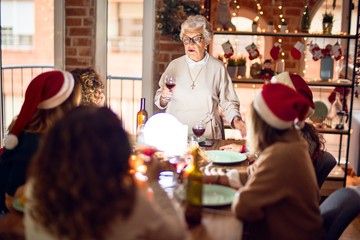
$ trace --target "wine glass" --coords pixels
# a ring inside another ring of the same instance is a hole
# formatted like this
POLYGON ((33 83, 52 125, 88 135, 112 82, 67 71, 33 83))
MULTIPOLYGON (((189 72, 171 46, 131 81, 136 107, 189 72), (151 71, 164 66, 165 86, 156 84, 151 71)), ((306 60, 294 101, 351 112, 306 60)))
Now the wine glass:
POLYGON ((204 134, 205 130, 206 127, 204 122, 202 121, 198 121, 200 122, 197 122, 193 125, 192 130, 194 134, 197 138, 197 142, 200 142, 200 137, 204 134))
POLYGON ((176 85, 176 80, 174 76, 167 75, 165 78, 165 84, 167 88, 171 91, 172 91, 172 90, 176 85))

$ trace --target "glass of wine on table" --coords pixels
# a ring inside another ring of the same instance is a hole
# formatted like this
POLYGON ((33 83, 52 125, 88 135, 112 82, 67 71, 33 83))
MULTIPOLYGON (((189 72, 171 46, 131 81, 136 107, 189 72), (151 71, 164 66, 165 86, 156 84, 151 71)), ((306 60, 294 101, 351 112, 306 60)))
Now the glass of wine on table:
POLYGON ((199 121, 197 122, 193 125, 192 130, 197 139, 197 142, 200 143, 201 141, 201 137, 205 132, 206 126, 204 122, 203 121, 199 121))

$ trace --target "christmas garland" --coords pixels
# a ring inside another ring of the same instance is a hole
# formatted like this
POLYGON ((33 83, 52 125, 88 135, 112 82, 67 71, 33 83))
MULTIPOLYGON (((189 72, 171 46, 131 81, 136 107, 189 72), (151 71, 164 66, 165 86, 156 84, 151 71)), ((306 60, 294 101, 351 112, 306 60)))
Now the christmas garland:
POLYGON ((191 3, 188 1, 186 2, 182 0, 164 0, 163 6, 164 7, 157 11, 156 19, 156 23, 157 28, 161 33, 163 35, 171 35, 172 39, 176 41, 181 41, 179 36, 180 32, 181 24, 189 15, 201 14, 201 7, 200 3, 191 3))

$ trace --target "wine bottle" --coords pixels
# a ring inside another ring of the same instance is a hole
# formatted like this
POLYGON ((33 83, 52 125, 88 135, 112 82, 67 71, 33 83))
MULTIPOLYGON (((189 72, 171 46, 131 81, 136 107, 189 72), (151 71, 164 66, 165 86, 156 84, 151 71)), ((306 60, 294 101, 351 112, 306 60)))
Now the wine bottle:
POLYGON ((144 125, 146 123, 148 116, 148 114, 145 108, 145 98, 141 98, 141 102, 140 109, 137 113, 137 121, 136 126, 138 130, 139 126, 144 125))
POLYGON ((202 207, 203 185, 203 175, 199 168, 198 164, 199 158, 199 150, 198 145, 192 149, 193 165, 192 169, 189 174, 187 178, 186 188, 185 207, 185 219, 187 223, 190 227, 201 223, 202 213, 202 207))

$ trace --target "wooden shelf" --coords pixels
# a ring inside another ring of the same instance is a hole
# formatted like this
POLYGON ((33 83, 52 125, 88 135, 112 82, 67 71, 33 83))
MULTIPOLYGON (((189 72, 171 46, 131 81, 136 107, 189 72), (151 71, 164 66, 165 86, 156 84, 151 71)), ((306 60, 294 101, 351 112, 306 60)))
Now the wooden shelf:
MULTIPOLYGON (((339 79, 326 81, 318 80, 307 80, 305 79, 309 86, 320 87, 352 87, 352 83, 350 80, 344 79, 339 79)), ((262 79, 246 78, 232 78, 232 82, 236 84, 264 84, 265 82, 266 81, 262 79)))
POLYGON ((338 38, 347 39, 356 39, 357 37, 356 35, 352 35, 344 33, 342 34, 332 34, 312 33, 293 33, 267 32, 260 32, 240 31, 214 31, 215 36, 216 35, 249 35, 275 37, 295 37, 300 38, 298 37, 317 38, 331 38, 340 39, 338 38))

